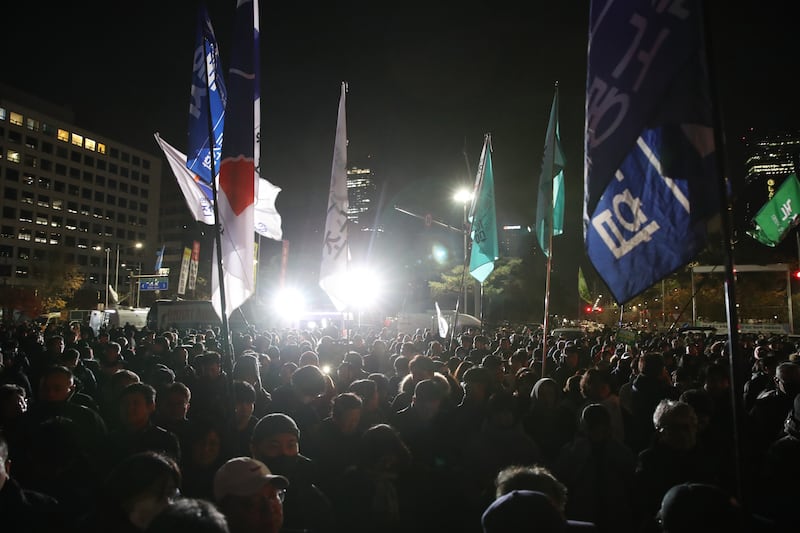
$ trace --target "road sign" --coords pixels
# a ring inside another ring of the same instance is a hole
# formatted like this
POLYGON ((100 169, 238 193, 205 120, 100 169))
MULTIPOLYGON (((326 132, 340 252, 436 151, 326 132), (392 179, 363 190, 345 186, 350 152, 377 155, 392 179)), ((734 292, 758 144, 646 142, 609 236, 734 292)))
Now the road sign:
POLYGON ((168 277, 152 276, 154 277, 141 277, 139 280, 139 287, 140 291, 159 291, 168 289, 168 277))

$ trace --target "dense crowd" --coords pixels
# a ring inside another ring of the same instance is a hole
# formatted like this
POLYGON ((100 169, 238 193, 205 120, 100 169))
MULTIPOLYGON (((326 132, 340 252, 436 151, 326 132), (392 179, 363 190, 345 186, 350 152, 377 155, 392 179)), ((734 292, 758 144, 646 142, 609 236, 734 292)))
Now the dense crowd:
POLYGON ((232 334, 232 349, 224 350, 216 329, 150 331, 128 326, 94 333, 83 325, 0 325, 0 529, 4 531, 124 532, 128 531, 341 532, 459 531, 480 532, 589 530, 604 533, 716 531, 795 531, 793 507, 800 498, 800 374, 795 347, 782 337, 742 336, 734 357, 747 377, 737 417, 732 399, 728 347, 724 339, 674 332, 641 336, 635 344, 618 344, 612 331, 571 339, 549 337, 544 351, 541 333, 524 328, 466 329, 449 342, 428 332, 362 331, 342 340, 335 329, 304 331, 259 331, 254 327, 232 334))

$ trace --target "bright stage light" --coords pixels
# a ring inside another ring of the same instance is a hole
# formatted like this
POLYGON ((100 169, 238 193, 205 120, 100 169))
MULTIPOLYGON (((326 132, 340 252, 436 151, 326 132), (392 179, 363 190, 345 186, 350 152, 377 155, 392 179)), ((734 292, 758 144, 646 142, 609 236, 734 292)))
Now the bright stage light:
POLYGON ((445 264, 448 260, 448 250, 442 245, 437 243, 432 246, 431 256, 436 263, 441 264, 445 264))
POLYGON ((284 288, 276 293, 273 300, 273 308, 279 315, 283 319, 294 321, 298 319, 305 310, 305 297, 297 288, 284 288))
POLYGON ((373 305, 380 295, 382 283, 378 275, 373 271, 362 267, 351 270, 348 277, 348 303, 355 309, 364 309, 373 305))

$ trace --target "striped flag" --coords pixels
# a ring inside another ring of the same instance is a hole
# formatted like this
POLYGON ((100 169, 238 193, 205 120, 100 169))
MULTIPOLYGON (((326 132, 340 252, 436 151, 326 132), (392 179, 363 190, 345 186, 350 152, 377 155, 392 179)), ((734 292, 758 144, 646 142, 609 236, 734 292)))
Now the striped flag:
MULTIPOLYGON (((257 0, 238 0, 233 33, 234 38, 228 80, 228 97, 225 124, 225 142, 223 146, 217 198, 221 239, 223 278, 226 300, 224 307, 227 317, 254 293, 254 209, 257 179, 256 170, 259 164, 260 99, 259 82, 259 29, 257 0)), ((212 264, 212 303, 218 315, 222 316, 222 306, 218 265, 215 248, 212 264)))

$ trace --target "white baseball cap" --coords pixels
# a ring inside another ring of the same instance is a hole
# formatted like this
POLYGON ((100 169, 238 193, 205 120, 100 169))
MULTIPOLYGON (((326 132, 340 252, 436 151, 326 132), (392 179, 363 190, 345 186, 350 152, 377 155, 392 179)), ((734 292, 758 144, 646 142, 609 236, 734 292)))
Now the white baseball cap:
POLYGON ((213 488, 215 500, 219 502, 228 495, 243 496, 249 496, 261 490, 267 482, 278 489, 286 489, 290 484, 286 477, 272 474, 265 464, 255 459, 247 457, 238 457, 229 460, 216 471, 214 479, 213 488))

